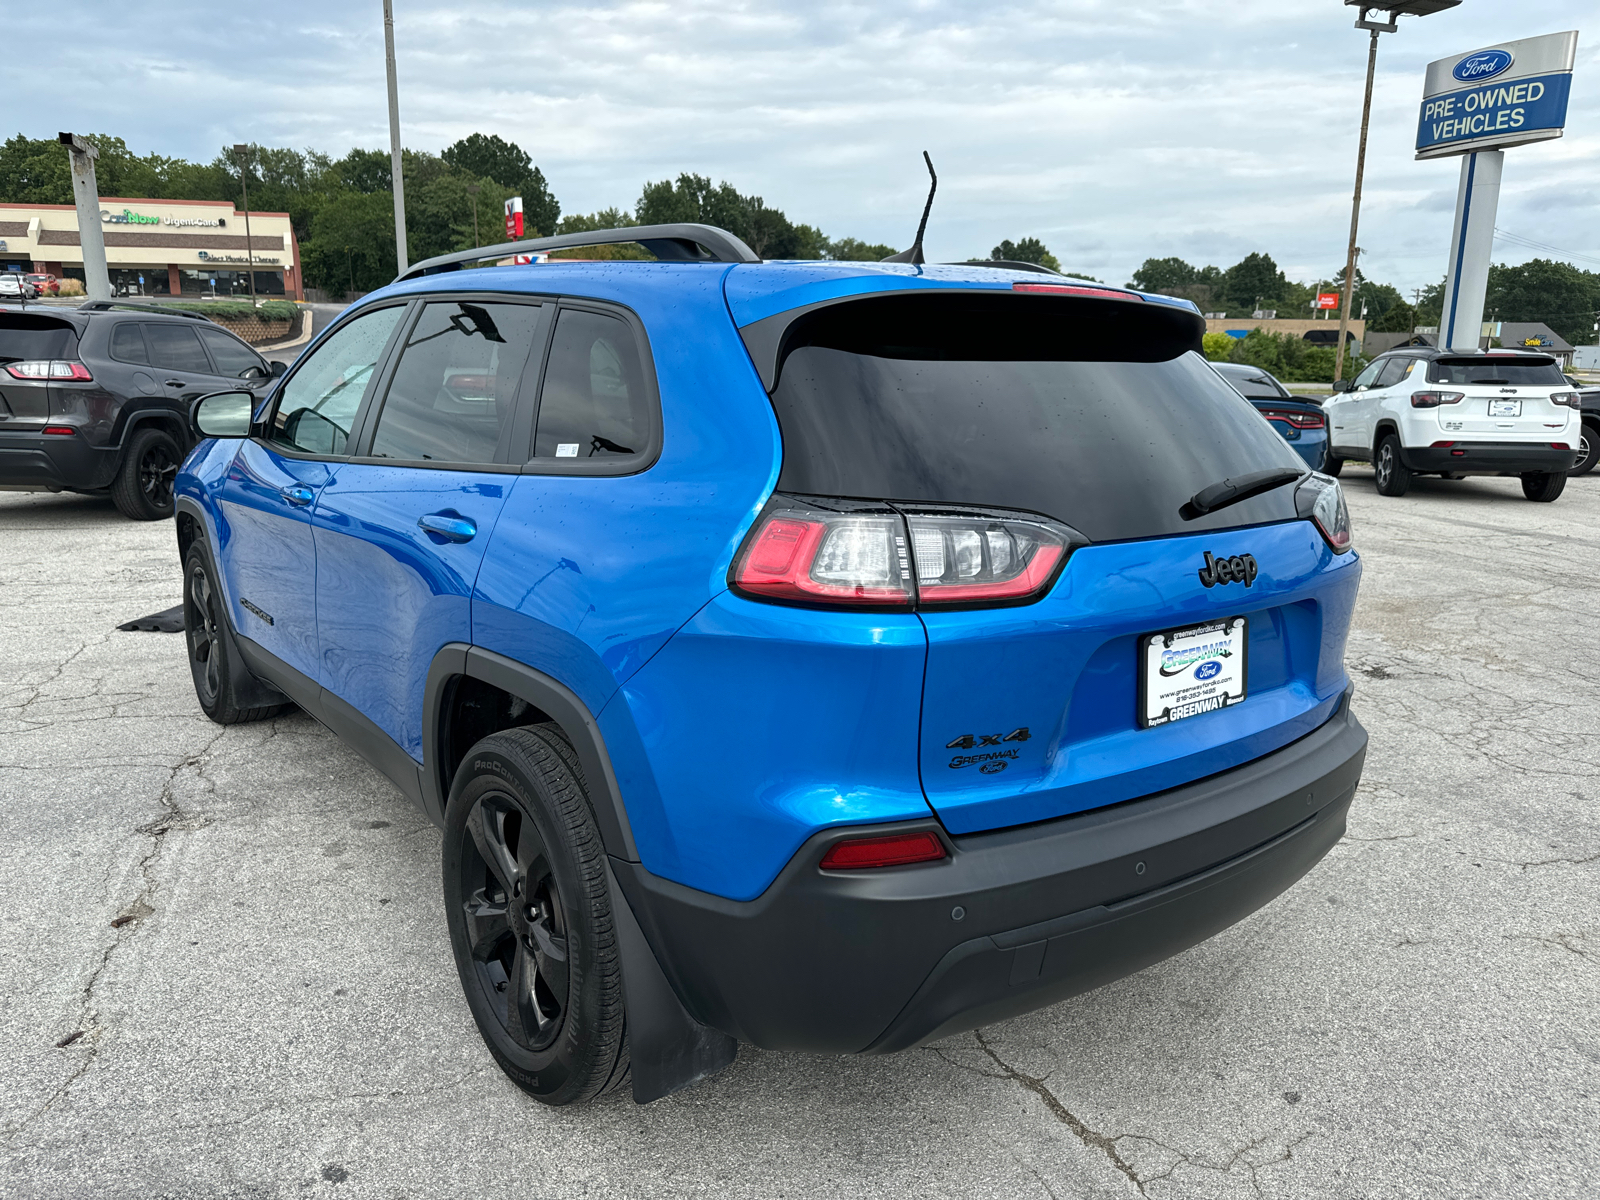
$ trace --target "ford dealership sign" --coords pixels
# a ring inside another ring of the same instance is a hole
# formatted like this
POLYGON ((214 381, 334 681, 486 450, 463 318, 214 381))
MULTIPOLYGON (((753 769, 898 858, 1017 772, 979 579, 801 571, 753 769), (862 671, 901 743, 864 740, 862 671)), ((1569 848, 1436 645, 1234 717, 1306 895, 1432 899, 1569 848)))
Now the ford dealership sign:
POLYGON ((1416 158, 1429 158, 1497 148, 1563 136, 1578 33, 1566 32, 1509 42, 1433 62, 1427 69, 1416 142, 1416 158))

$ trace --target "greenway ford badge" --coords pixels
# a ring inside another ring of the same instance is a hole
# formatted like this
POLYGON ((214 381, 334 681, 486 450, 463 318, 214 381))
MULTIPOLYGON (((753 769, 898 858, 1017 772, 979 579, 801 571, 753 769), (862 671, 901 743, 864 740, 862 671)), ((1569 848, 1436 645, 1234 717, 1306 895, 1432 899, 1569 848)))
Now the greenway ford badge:
POLYGON ((1242 615, 1193 627, 1143 635, 1140 640, 1139 727, 1152 728, 1207 713, 1241 702, 1246 696, 1248 645, 1248 622, 1242 615))

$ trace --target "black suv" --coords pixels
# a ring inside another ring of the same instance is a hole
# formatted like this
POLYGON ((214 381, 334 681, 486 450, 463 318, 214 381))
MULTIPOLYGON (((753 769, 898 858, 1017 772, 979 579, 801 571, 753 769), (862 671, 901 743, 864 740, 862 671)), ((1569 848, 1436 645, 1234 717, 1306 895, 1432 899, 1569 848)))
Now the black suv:
POLYGON ((198 314, 98 301, 69 310, 0 306, 0 489, 109 493, 122 514, 137 520, 162 519, 173 514, 172 480, 192 442, 187 415, 190 402, 207 393, 244 387, 262 393, 286 368, 266 361, 244 341, 198 314))

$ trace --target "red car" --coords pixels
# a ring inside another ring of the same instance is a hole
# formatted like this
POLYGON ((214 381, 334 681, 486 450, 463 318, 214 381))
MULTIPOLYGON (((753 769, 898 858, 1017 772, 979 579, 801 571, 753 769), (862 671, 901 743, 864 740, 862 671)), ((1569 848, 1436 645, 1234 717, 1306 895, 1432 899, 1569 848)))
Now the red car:
POLYGON ((24 278, 35 287, 40 295, 47 295, 54 296, 59 294, 59 281, 53 274, 43 273, 29 273, 24 278))

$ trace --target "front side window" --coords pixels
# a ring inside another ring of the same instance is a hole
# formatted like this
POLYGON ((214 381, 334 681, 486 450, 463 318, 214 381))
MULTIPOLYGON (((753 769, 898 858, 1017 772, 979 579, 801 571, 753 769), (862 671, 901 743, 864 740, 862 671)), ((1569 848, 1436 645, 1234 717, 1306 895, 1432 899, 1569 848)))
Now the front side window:
POLYGON ((212 369, 199 340, 196 329, 188 325, 166 324, 145 324, 144 333, 152 365, 166 370, 212 374, 212 369))
POLYGON ((266 441, 286 449, 313 454, 343 455, 359 406, 391 336, 405 309, 397 305, 362 313, 344 324, 324 341, 285 383, 268 426, 266 441))
POLYGON ((626 457, 644 452, 650 439, 645 379, 637 343, 630 326, 617 316, 568 308, 559 313, 540 399, 533 457, 541 459, 626 457))
POLYGON ((1379 374, 1384 368, 1386 360, 1380 360, 1370 364, 1357 375, 1353 381, 1350 390, 1355 391, 1372 387, 1379 374))
POLYGON ((538 305, 454 300, 428 303, 407 340, 382 407, 370 451, 371 456, 417 462, 493 464, 503 431, 508 428, 541 310, 538 305))
POLYGON ((240 379, 255 379, 264 378, 267 372, 260 358, 242 342, 221 329, 201 328, 199 333, 211 355, 217 374, 240 379))

